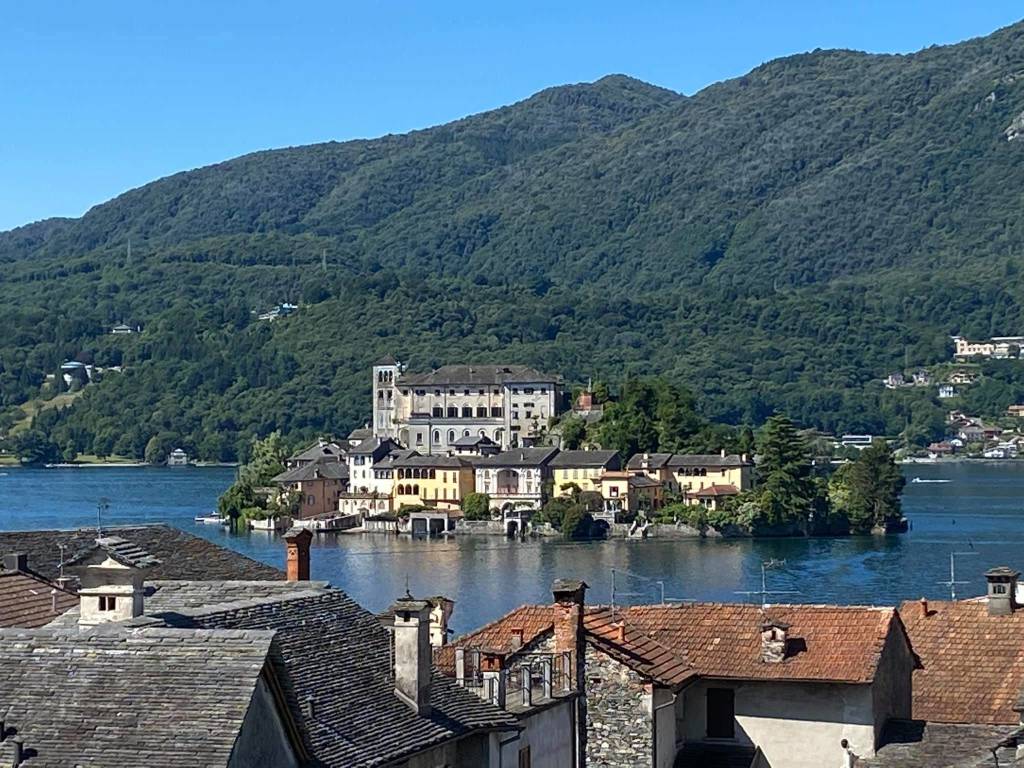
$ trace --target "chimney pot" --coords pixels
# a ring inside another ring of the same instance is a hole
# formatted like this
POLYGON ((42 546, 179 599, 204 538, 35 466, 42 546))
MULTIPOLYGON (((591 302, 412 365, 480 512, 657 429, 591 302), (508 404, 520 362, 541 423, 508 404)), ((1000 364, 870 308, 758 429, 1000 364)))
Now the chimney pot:
POLYGON ((310 543, 312 539, 312 533, 307 529, 291 528, 284 536, 286 544, 286 569, 288 581, 308 581, 310 577, 310 543))
POLYGON ((616 640, 621 643, 624 643, 626 640, 626 628, 624 622, 620 622, 616 627, 616 640))
POLYGON ((726 451, 723 447, 721 450, 720 448, 720 455, 722 458, 726 457, 726 451))
POLYGON ((920 600, 921 615, 925 617, 929 616, 928 610, 929 610, 928 606, 928 602, 925 597, 921 597, 920 600))
POLYGON ((9 571, 21 571, 23 572, 28 570, 28 556, 24 553, 8 553, 3 556, 3 569, 9 571))
POLYGON ((987 582, 987 600, 988 614, 993 616, 1010 615, 1018 607, 1015 598, 1017 583, 1020 573, 1006 566, 1000 566, 988 570, 985 574, 987 582))
POLYGON ((761 657, 763 663, 779 663, 785 660, 787 651, 789 625, 783 622, 767 618, 761 625, 761 657))
POLYGON ((524 630, 520 627, 511 628, 511 647, 514 652, 522 647, 524 639, 524 630))
POLYGON ((559 579, 552 584, 552 591, 555 603, 554 633, 555 639, 555 654, 568 653, 570 660, 569 677, 575 690, 583 691, 584 666, 583 662, 584 642, 584 633, 583 626, 585 595, 588 586, 584 581, 559 579))

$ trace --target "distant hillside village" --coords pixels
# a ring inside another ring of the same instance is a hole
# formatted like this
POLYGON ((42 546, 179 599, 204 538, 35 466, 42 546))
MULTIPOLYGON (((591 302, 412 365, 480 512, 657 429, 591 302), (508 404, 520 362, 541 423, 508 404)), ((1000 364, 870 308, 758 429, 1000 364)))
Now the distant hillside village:
POLYGON ((770 535, 885 530, 900 523, 898 496, 903 483, 887 445, 859 436, 855 466, 877 464, 870 472, 888 477, 890 496, 882 503, 866 504, 874 511, 848 516, 828 499, 833 485, 846 504, 846 481, 857 473, 843 471, 831 478, 814 476, 809 445, 785 417, 778 417, 763 430, 762 470, 780 485, 757 497, 752 437, 723 432, 717 452, 642 449, 626 453, 597 443, 592 437, 609 434, 626 446, 638 443, 616 427, 641 423, 641 431, 678 429, 690 432, 664 434, 657 445, 705 444, 718 435, 676 400, 681 395, 665 385, 636 384, 634 393, 644 404, 631 411, 625 402, 603 402, 587 387, 569 403, 559 378, 522 365, 447 365, 427 373, 409 373, 390 357, 373 367, 372 422, 342 440, 324 438, 291 455, 283 454, 280 436, 274 435, 254 445, 254 458, 219 503, 221 518, 256 528, 279 529, 292 524, 318 531, 359 530, 426 535, 455 533, 561 535, 572 538, 748 534, 757 529, 770 535), (652 411, 668 411, 671 404, 676 421, 642 427, 652 411), (729 451, 725 446, 748 445, 750 450, 729 451))

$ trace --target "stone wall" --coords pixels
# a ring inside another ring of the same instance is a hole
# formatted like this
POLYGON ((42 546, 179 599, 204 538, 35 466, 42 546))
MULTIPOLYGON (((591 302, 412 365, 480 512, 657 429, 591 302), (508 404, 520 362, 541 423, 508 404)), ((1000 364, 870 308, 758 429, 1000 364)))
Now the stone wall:
POLYGON ((588 768, 637 768, 650 765, 653 755, 650 694, 637 674, 624 665, 589 646, 586 661, 587 741, 586 750, 588 768))

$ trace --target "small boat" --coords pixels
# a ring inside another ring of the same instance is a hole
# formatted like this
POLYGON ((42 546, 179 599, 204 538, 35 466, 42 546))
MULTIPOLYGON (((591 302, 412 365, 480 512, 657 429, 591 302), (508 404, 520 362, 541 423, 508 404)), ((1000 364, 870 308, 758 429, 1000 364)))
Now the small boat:
POLYGON ((913 483, 941 484, 951 483, 951 480, 947 479, 928 479, 919 477, 915 477, 910 481, 913 483))
POLYGON ((208 515, 195 516, 194 521, 197 523, 209 525, 222 525, 226 524, 226 520, 217 514, 208 514, 208 515))

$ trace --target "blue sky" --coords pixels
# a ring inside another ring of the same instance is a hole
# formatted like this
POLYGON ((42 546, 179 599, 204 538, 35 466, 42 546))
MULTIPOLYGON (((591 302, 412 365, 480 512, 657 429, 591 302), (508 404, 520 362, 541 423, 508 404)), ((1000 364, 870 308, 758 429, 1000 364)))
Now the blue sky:
POLYGON ((742 73, 771 58, 818 48, 840 47, 879 52, 905 52, 985 34, 1016 21, 1013 3, 966 3, 959 0, 809 1, 677 0, 673 2, 413 2, 234 2, 178 0, 174 2, 58 1, 16 3, 0 2, 0 230, 54 215, 76 216, 123 191, 159 177, 260 149, 402 132, 443 122, 522 99, 545 87, 623 73, 685 93, 742 73))

